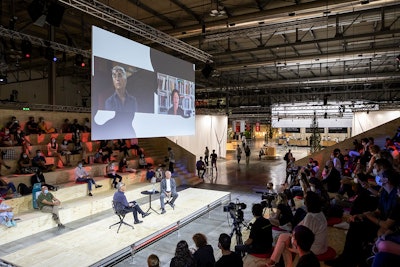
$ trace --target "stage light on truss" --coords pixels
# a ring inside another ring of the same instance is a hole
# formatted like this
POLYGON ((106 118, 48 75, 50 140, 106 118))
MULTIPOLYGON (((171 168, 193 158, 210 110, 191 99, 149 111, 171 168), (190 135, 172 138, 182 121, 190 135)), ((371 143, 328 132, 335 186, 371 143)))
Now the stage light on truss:
POLYGON ((79 54, 78 53, 75 57, 75 64, 76 66, 85 67, 86 64, 85 64, 83 55, 79 54))
POLYGON ((30 41, 28 40, 22 40, 21 47, 22 55, 23 53, 24 58, 31 58, 32 49, 32 45, 30 41))

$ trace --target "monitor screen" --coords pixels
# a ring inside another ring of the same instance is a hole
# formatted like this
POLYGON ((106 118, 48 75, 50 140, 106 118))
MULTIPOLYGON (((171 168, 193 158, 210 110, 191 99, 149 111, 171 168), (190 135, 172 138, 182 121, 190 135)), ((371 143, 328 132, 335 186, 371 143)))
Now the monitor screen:
POLYGON ((195 135, 195 68, 194 64, 187 62, 97 27, 92 27, 92 78, 91 82, 92 140, 101 140, 137 138, 169 136, 195 135))

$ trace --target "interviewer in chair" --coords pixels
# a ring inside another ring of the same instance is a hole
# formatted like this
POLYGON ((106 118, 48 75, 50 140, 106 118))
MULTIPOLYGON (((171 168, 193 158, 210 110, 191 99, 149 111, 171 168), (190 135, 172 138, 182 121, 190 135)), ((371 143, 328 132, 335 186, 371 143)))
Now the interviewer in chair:
POLYGON ((176 183, 174 178, 171 178, 171 174, 172 175, 170 171, 166 171, 165 174, 165 178, 161 180, 160 187, 160 192, 161 211, 162 209, 161 214, 163 214, 166 212, 165 209, 165 203, 164 201, 165 197, 171 198, 173 198, 168 201, 168 203, 173 209, 175 207, 174 203, 178 196, 178 194, 176 191, 176 183))
POLYGON ((119 212, 123 212, 127 213, 132 212, 133 214, 134 220, 134 224, 138 224, 143 222, 138 219, 138 213, 142 214, 142 218, 143 218, 149 215, 151 213, 146 213, 140 208, 139 204, 135 201, 128 202, 126 197, 125 194, 126 187, 124 183, 118 182, 117 187, 118 191, 115 192, 113 198, 114 203, 120 203, 120 205, 116 205, 117 209, 121 209, 117 211, 119 212))

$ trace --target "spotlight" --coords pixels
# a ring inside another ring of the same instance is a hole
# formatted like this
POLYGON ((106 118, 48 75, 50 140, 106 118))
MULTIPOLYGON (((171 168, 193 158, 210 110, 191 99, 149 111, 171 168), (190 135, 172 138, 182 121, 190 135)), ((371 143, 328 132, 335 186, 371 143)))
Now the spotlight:
POLYGON ((29 58, 31 57, 32 49, 32 45, 30 41, 26 40, 22 40, 21 46, 21 50, 23 55, 25 58, 29 58))
POLYGON ((83 56, 84 55, 78 54, 75 57, 75 65, 78 66, 85 67, 85 64, 83 56))
POLYGON ((7 76, 3 75, 0 75, 0 84, 7 84, 7 76))
POLYGON ((57 61, 57 58, 54 53, 54 49, 50 48, 52 47, 47 47, 45 51, 45 58, 48 60, 55 62, 57 61))

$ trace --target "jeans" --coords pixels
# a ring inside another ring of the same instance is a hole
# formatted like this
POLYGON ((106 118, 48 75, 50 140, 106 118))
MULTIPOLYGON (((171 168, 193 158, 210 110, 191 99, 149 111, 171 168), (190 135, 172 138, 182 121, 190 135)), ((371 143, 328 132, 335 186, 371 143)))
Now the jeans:
POLYGON ((95 180, 94 182, 93 178, 78 178, 77 177, 76 182, 84 182, 88 183, 88 189, 90 193, 92 190, 92 184, 95 184, 95 180))

